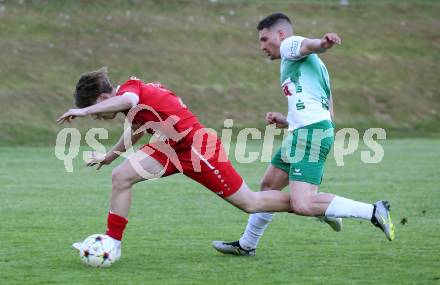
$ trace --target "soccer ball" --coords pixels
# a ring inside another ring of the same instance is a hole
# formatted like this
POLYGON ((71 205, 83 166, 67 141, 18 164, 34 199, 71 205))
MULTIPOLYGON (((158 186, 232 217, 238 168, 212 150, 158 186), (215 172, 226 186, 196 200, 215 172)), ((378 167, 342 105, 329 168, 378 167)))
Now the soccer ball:
POLYGON ((81 262, 89 266, 96 267, 110 267, 115 260, 116 254, 116 250, 113 239, 107 235, 99 234, 95 234, 86 238, 81 245, 79 252, 81 262))

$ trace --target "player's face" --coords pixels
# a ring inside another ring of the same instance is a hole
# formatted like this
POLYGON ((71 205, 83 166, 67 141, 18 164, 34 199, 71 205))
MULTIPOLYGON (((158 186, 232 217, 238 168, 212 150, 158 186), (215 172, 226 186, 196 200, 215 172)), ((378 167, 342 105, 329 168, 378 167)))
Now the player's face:
POLYGON ((260 49, 266 53, 270 58, 272 60, 279 59, 280 57, 280 53, 279 49, 280 49, 281 40, 280 35, 276 31, 272 31, 266 28, 263 28, 265 29, 259 31, 259 33, 260 49))
POLYGON ((92 117, 96 120, 110 120, 115 118, 117 114, 116 112, 106 112, 108 113, 103 113, 92 115, 92 117))
MULTIPOLYGON (((110 120, 115 118, 117 114, 117 112, 107 112, 105 113, 95 114, 91 116, 96 120, 110 120)), ((101 102, 112 97, 112 94, 108 93, 102 93, 97 99, 96 104, 101 102)))

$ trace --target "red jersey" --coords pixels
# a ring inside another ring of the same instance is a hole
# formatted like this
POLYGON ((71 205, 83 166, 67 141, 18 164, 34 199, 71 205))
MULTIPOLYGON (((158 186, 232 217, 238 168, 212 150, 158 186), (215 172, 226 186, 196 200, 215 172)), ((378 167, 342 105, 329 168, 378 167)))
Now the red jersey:
MULTIPOLYGON (((192 138, 195 132, 199 129, 204 128, 197 118, 182 102, 182 100, 171 91, 167 89, 159 83, 146 83, 133 77, 120 86, 115 96, 120 96, 127 92, 135 93, 139 98, 138 106, 141 110, 136 112, 132 122, 146 127, 148 132, 152 134, 158 132, 158 129, 154 127, 157 123, 164 125, 167 119, 172 119, 165 129, 171 129, 177 131, 177 133, 186 135, 182 138, 174 139, 172 135, 164 135, 171 140, 169 142, 173 148, 183 146, 189 146, 192 142, 192 138)), ((128 111, 124 113, 128 115, 128 111)))
POLYGON ((204 127, 182 102, 173 92, 156 83, 145 83, 133 77, 119 87, 116 96, 120 96, 127 92, 136 94, 139 98, 138 105, 125 113, 132 122, 141 125, 141 129, 145 129, 161 140, 144 145, 141 150, 164 166, 165 172, 161 175, 166 176, 171 175, 180 171, 187 176, 203 185, 221 197, 227 197, 238 191, 243 184, 243 180, 233 167, 225 154, 221 141, 216 135, 210 136, 202 130, 204 127), (129 118, 134 114, 133 119, 129 118))

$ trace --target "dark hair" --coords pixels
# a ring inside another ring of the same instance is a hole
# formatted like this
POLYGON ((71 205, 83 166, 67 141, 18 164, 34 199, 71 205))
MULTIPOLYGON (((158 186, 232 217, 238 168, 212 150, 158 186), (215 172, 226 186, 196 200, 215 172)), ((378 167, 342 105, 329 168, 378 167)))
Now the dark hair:
POLYGON ((282 13, 274 13, 266 17, 259 22, 257 26, 257 30, 259 31, 265 29, 263 28, 268 28, 268 29, 279 23, 281 21, 287 21, 290 25, 291 23, 290 19, 284 14, 282 13))
POLYGON ((76 86, 74 95, 75 99, 75 103, 77 107, 82 108, 94 105, 99 95, 103 93, 110 93, 113 88, 107 74, 107 67, 103 67, 98 70, 89 72, 82 74, 76 86))

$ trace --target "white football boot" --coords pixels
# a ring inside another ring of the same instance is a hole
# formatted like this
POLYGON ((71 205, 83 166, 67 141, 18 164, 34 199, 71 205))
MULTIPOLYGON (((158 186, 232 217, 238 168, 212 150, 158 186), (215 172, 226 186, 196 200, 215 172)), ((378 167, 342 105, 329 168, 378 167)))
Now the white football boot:
POLYGON ((319 221, 327 223, 334 231, 339 232, 341 231, 343 226, 342 222, 342 218, 329 217, 323 216, 319 216, 321 217, 317 217, 319 221))

